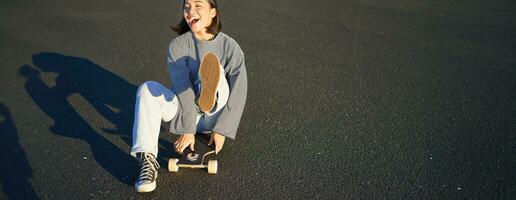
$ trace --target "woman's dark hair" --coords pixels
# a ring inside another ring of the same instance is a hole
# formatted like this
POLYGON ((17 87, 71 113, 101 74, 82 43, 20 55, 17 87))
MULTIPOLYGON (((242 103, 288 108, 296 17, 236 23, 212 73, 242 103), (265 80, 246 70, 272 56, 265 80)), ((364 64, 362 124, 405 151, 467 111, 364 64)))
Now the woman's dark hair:
MULTIPOLYGON (((216 10, 216 15, 212 20, 211 24, 207 27, 207 32, 216 35, 221 31, 222 26, 221 19, 221 15, 217 4, 215 0, 207 0, 207 1, 210 5, 211 8, 215 8, 216 10)), ((171 26, 171 29, 174 31, 179 35, 181 35, 190 31, 190 29, 187 23, 184 18, 182 16, 180 22, 176 25, 175 26, 171 26)), ((184 9, 184 5, 186 0, 183 0, 183 8, 181 9, 184 9)))

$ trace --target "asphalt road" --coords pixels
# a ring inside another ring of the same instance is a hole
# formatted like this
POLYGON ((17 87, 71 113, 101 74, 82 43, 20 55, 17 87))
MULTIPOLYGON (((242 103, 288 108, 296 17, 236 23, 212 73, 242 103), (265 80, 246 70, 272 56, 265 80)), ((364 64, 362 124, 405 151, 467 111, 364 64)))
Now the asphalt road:
POLYGON ((165 160, 171 155, 172 135, 162 130, 159 160, 161 164, 157 190, 149 194, 137 194, 132 187, 139 167, 129 154, 136 87, 146 80, 154 80, 169 86, 165 56, 168 42, 176 36, 168 27, 177 22, 181 14, 180 1, 107 0, 103 1, 29 1, 2 0, 0 4, 0 199, 369 199, 516 199, 516 50, 516 2, 508 0, 493 1, 467 0, 450 1, 294 0, 275 1, 220 0, 224 32, 238 41, 245 53, 249 82, 248 100, 236 140, 227 142, 219 158, 219 174, 209 175, 203 170, 181 170, 177 173, 167 173, 165 160))

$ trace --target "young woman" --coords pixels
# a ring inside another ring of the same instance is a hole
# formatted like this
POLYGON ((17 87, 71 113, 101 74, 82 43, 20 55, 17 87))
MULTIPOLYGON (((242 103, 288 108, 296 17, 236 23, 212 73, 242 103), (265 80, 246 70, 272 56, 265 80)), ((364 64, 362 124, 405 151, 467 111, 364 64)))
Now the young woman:
POLYGON ((240 47, 235 40, 221 32, 221 22, 220 13, 215 0, 183 0, 183 18, 173 29, 180 35, 169 44, 167 60, 172 86, 171 90, 156 82, 148 81, 140 85, 137 93, 135 109, 135 117, 133 129, 133 142, 131 154, 139 160, 141 167, 138 178, 135 183, 135 187, 138 192, 149 192, 154 190, 156 186, 157 171, 159 167, 156 157, 158 150, 158 140, 161 121, 171 122, 171 132, 180 135, 174 144, 175 151, 181 153, 187 148, 194 149, 195 133, 211 133, 210 144, 214 144, 217 154, 222 148, 226 137, 235 138, 247 96, 247 75, 244 60, 244 55, 240 47))

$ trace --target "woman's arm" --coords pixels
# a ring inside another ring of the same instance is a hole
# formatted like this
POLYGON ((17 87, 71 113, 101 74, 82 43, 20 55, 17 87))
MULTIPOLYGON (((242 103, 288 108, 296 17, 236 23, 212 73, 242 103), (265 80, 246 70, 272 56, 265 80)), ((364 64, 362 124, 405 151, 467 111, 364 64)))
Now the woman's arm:
POLYGON ((227 75, 229 86, 230 92, 228 100, 219 117, 213 129, 213 131, 222 135, 230 138, 235 139, 237 131, 243 111, 245 105, 247 94, 247 71, 246 71, 244 55, 242 51, 235 41, 235 48, 232 49, 232 51, 228 52, 228 71, 227 75))
POLYGON ((171 131, 177 134, 194 134, 196 129, 195 120, 196 107, 194 100, 195 100, 195 96, 189 74, 191 69, 187 65, 188 56, 185 49, 172 42, 169 47, 167 55, 167 62, 172 85, 172 89, 178 98, 179 102, 177 116, 171 124, 171 131))

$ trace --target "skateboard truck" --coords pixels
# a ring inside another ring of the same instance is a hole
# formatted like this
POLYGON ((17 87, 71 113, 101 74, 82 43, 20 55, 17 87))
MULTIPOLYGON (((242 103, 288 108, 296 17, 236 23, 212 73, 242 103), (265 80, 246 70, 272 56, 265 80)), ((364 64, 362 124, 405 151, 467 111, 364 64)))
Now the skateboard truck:
MULTIPOLYGON (((215 151, 210 151, 205 154, 202 158, 201 162, 197 164, 192 163, 192 164, 185 163, 179 162, 181 160, 178 158, 170 158, 168 161, 168 170, 171 172, 176 172, 181 168, 207 168, 209 174, 217 174, 218 164, 217 160, 208 160, 207 164, 205 164, 205 159, 207 155, 215 153, 215 151)), ((197 160, 199 155, 198 153, 192 152, 187 155, 187 156, 186 160, 193 161, 197 160)))

